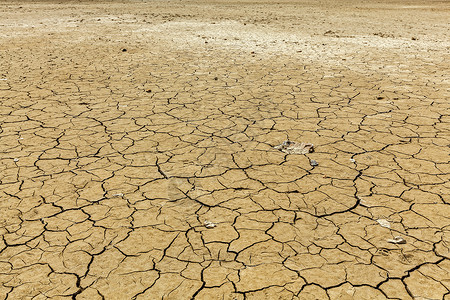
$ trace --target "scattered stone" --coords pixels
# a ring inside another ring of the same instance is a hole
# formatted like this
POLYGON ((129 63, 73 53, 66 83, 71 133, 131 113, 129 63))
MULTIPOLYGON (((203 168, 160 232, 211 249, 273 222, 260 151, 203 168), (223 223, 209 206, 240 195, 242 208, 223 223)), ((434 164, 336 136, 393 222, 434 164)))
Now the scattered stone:
POLYGON ((406 240, 400 236, 396 236, 396 237, 393 238, 395 239, 388 239, 387 241, 388 243, 399 244, 406 244, 406 240))
POLYGON ((333 30, 329 30, 327 31, 322 35, 326 35, 325 36, 329 35, 333 36, 338 37, 336 32, 332 31, 333 30))
POLYGON ((417 38, 415 37, 410 38, 413 40, 417 40, 417 38))
POLYGON ((310 143, 300 143, 287 140, 283 142, 283 143, 279 145, 274 147, 276 149, 285 153, 290 154, 306 154, 314 151, 314 145, 310 143))
POLYGON ((354 162, 355 164, 356 160, 352 158, 350 160, 353 164, 354 162))
POLYGON ((113 195, 115 197, 122 197, 125 195, 122 193, 118 193, 113 195))
POLYGON ((389 221, 388 221, 384 219, 378 219, 377 221, 381 226, 386 228, 390 228, 390 224, 389 221))
POLYGON ((209 221, 205 221, 204 223, 205 227, 209 229, 213 228, 217 226, 218 225, 214 223, 209 221))
POLYGON ((381 96, 379 96, 378 95, 377 100, 381 100, 385 98, 381 96))
POLYGON ((370 206, 366 201, 365 199, 358 197, 359 203, 361 206, 366 207, 370 207, 370 206))
POLYGON ((124 52, 127 52, 127 49, 124 48, 120 51, 124 52))
POLYGON ((6 78, 0 78, 0 81, 6 81, 8 79, 6 78))
POLYGON ((147 89, 146 91, 147 93, 151 93, 153 91, 151 89, 147 89))
POLYGON ((215 79, 217 82, 218 78, 219 77, 214 77, 214 81, 215 79))
POLYGON ((14 158, 13 160, 14 162, 18 162, 20 160, 18 158, 14 158))
POLYGON ((310 160, 310 165, 314 167, 319 165, 317 161, 315 160, 310 160))
POLYGON ((385 33, 379 32, 378 33, 374 33, 373 35, 378 36, 384 38, 392 38, 396 37, 392 34, 385 33))

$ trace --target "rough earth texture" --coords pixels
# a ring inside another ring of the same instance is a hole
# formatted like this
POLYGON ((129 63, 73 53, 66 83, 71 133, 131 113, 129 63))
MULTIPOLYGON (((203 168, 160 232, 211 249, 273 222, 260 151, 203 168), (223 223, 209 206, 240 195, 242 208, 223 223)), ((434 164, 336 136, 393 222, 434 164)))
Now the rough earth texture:
POLYGON ((433 299, 450 299, 450 202, 449 1, 173 1, 56 2, 0 1, 0 299, 433 299), (315 152, 304 155, 286 154, 272 148, 286 140, 315 144, 315 152), (407 243, 389 243, 400 235, 407 243))

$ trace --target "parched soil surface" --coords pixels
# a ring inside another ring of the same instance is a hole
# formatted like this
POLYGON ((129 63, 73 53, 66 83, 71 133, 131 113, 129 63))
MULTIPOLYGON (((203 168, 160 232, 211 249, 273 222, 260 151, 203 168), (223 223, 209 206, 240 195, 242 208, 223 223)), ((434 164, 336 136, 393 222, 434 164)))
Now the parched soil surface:
POLYGON ((450 80, 449 1, 158 1, 92 2, 0 1, 0 299, 422 299, 450 299, 450 80), (286 154, 273 147, 287 140, 314 144, 315 152, 304 154, 286 154))

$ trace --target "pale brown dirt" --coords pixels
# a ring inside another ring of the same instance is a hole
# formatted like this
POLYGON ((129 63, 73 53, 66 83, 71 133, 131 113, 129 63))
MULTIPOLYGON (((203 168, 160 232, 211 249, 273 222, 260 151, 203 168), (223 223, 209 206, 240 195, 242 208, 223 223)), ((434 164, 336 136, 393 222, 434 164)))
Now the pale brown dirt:
POLYGON ((0 299, 426 299, 450 299, 450 173, 449 34, 450 4, 446 1, 268 1, 28 2, 24 1, 0 2, 0 280, 0 299), (286 154, 272 148, 287 139, 315 144, 315 152, 304 155, 286 154), (404 237, 406 244, 387 243, 396 236, 404 237), (206 229, 205 220, 217 224, 206 229), (310 158, 320 163, 313 169, 310 158))

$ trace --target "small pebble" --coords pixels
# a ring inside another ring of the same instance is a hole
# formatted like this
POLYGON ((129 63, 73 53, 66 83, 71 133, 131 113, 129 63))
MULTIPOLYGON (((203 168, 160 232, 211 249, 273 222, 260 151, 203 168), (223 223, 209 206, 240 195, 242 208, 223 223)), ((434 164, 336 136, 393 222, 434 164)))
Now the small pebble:
POLYGON ((122 193, 118 193, 113 195, 115 197, 122 197, 125 195, 122 193))
POLYGON ((351 158, 350 161, 353 163, 357 162, 354 160, 356 159, 351 158))
POLYGON ((396 236, 396 237, 393 238, 395 239, 391 239, 387 240, 387 242, 395 244, 406 244, 406 240, 400 236, 396 236))
POLYGON ((20 160, 18 158, 14 158, 13 160, 14 162, 18 162, 20 160))
POLYGON ((127 49, 124 48, 120 51, 124 52, 127 52, 127 49))
POLYGON ((314 167, 317 166, 318 166, 318 162, 314 160, 310 160, 310 165, 314 167))
POLYGON ((209 221, 205 221, 204 223, 205 227, 209 229, 213 228, 217 226, 218 225, 214 223, 209 221))
POLYGON ((384 219, 378 219, 377 221, 382 227, 389 228, 391 227, 389 221, 388 221, 384 219))

